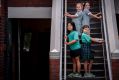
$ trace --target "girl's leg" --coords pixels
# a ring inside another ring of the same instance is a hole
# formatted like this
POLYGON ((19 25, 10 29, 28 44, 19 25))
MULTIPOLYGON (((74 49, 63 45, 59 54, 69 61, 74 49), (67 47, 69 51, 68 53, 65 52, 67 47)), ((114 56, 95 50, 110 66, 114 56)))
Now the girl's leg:
POLYGON ((85 61, 84 64, 84 71, 85 69, 84 77, 89 77, 88 72, 88 65, 89 65, 88 61, 85 61))
POLYGON ((89 74, 90 73, 92 68, 93 60, 90 60, 88 70, 89 74))
POLYGON ((74 77, 74 76, 76 72, 76 65, 75 58, 72 58, 73 66, 73 72, 68 75, 68 77, 74 77))
POLYGON ((74 76, 75 77, 80 77, 78 78, 82 77, 80 73, 80 70, 81 66, 79 57, 75 57, 76 66, 77 72, 74 76))
POLYGON ((75 74, 76 70, 76 63, 75 58, 72 58, 73 64, 73 71, 75 74))
POLYGON ((89 75, 90 77, 94 77, 96 76, 91 73, 91 72, 93 61, 94 60, 90 60, 88 69, 89 71, 89 75))
POLYGON ((75 60, 76 62, 77 72, 80 73, 81 67, 80 61, 79 57, 76 57, 75 60))
POLYGON ((84 63, 84 67, 85 73, 88 73, 88 61, 85 61, 84 63))

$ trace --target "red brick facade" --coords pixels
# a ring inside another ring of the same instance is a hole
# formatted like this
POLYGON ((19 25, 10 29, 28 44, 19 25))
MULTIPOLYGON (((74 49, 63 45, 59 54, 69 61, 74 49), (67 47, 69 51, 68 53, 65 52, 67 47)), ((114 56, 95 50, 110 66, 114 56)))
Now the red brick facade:
POLYGON ((52 5, 52 0, 8 0, 8 6, 11 7, 51 7, 52 5))
POLYGON ((119 80, 119 59, 113 59, 112 62, 112 68, 113 76, 113 80, 119 80))
POLYGON ((6 2, 6 0, 2 0, 1 2, 0 13, 0 80, 4 80, 4 57, 5 45, 6 47, 5 42, 5 20, 7 16, 6 13, 7 15, 7 9, 5 5, 7 5, 6 2))
POLYGON ((59 74, 60 70, 59 72, 60 66, 60 60, 58 59, 50 59, 50 65, 49 63, 50 67, 50 75, 49 73, 50 77, 50 80, 59 80, 59 74))

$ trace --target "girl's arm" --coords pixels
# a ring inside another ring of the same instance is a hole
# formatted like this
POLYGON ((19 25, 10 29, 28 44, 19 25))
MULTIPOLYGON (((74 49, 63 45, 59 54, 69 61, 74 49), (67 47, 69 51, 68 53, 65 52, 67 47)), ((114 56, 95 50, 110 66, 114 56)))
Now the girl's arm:
POLYGON ((76 40, 72 40, 71 42, 67 42, 64 44, 70 45, 75 43, 76 42, 78 41, 76 40))
POLYGON ((65 42, 65 44, 70 45, 75 43, 79 40, 78 36, 78 32, 75 32, 73 38, 73 40, 69 42, 65 42))
POLYGON ((90 39, 94 42, 100 43, 103 43, 105 41, 103 39, 92 38, 90 39))
POLYGON ((99 41, 94 38, 92 38, 90 39, 94 42, 98 42, 99 41))
POLYGON ((76 15, 72 15, 68 13, 65 13, 65 16, 72 18, 77 18, 77 16, 76 15))
POLYGON ((98 12, 100 13, 95 14, 96 16, 101 15, 101 12, 98 12))
MULTIPOLYGON (((74 44, 77 40, 73 40, 70 42, 65 42, 65 44, 70 45, 70 44, 74 44)), ((69 38, 66 36, 63 37, 67 40, 69 38)))
POLYGON ((103 17, 101 16, 98 17, 98 16, 91 13, 90 15, 89 13, 90 16, 95 18, 100 19, 103 17))

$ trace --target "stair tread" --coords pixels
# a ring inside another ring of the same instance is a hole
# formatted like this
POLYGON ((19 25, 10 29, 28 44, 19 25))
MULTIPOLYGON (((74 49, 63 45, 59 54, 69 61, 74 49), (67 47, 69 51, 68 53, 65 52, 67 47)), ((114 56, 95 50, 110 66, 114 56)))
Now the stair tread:
MULTIPOLYGON (((104 59, 104 57, 96 56, 94 56, 94 58, 99 59, 104 59)), ((70 58, 70 55, 67 55, 67 58, 70 58)))
MULTIPOLYGON (((76 10, 75 5, 73 8, 72 6, 70 7, 69 5, 67 9, 72 9, 76 10)), ((95 7, 91 7, 90 10, 92 9, 96 9, 100 7, 96 6, 95 7)))
MULTIPOLYGON (((102 44, 98 43, 92 43, 91 46, 102 46, 102 44)), ((64 48, 63 46, 62 48, 64 48)))
MULTIPOLYGON (((98 52, 102 52, 104 50, 99 50, 95 49, 97 50, 93 49, 91 50, 97 53, 98 52)), ((70 50, 67 50, 68 53, 70 50)))
POLYGON ((90 27, 90 29, 101 29, 101 27, 94 28, 90 27))
POLYGON ((102 52, 102 50, 96 50, 92 49, 92 51, 97 52, 102 52))
MULTIPOLYGON (((106 70, 93 70, 92 68, 91 72, 94 72, 101 71, 99 72, 104 71, 106 70)), ((72 71, 72 69, 67 69, 67 71, 72 71)), ((80 71, 85 71, 83 70, 82 70, 80 71)))
MULTIPOLYGON (((101 65, 105 63, 103 63, 93 63, 93 65, 101 65)), ((74 64, 71 62, 67 62, 67 64, 74 64)), ((83 64, 85 63, 80 63, 83 64)))
POLYGON ((101 33, 89 33, 92 34, 103 34, 101 33))
POLYGON ((84 79, 88 80, 99 79, 104 79, 106 77, 99 77, 91 78, 87 78, 81 77, 83 78, 67 78, 67 80, 69 79, 70 80, 75 80, 84 79))

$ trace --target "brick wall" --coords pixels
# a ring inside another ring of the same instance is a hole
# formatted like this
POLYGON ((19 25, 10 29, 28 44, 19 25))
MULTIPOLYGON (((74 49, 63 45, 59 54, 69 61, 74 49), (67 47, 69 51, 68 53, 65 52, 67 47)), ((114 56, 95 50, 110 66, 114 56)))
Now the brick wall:
POLYGON ((7 11, 7 6, 4 5, 8 5, 5 3, 8 1, 4 0, 1 0, 1 4, 0 15, 1 13, 0 18, 0 80, 4 80, 4 59, 5 45, 6 47, 5 42, 5 20, 7 16, 6 17, 7 11))
POLYGON ((52 5, 52 0, 8 0, 8 6, 11 7, 51 7, 52 5))
POLYGON ((49 72, 50 76, 50 80, 59 80, 59 72, 60 60, 58 59, 50 59, 50 74, 49 72))
POLYGON ((112 62, 112 70, 113 76, 113 80, 119 80, 119 59, 113 59, 112 62))

